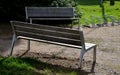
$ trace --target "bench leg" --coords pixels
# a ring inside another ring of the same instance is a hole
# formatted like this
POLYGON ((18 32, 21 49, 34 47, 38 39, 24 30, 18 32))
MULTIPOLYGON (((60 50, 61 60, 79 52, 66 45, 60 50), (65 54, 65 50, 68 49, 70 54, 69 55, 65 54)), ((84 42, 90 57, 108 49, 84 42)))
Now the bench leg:
POLYGON ((80 55, 79 64, 79 69, 83 68, 82 67, 82 65, 83 57, 85 52, 82 48, 80 55))
POLYGON ((30 24, 32 24, 32 19, 30 17, 30 24))
POLYGON ((16 39, 17 41, 15 34, 13 36, 11 47, 10 49, 11 53, 10 51, 10 56, 12 56, 13 51, 15 43, 16 39))
POLYGON ((78 30, 80 30, 80 19, 78 19, 78 30))
POLYGON ((93 56, 93 62, 91 70, 91 72, 94 72, 94 70, 96 62, 96 46, 94 47, 93 56))

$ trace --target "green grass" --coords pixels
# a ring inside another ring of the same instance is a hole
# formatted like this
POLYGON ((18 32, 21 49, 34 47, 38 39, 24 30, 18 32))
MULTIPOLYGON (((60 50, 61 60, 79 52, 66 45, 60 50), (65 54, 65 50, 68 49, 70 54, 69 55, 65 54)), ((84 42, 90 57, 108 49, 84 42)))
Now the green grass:
MULTIPOLYGON (((99 0, 91 0, 93 1, 85 0, 77 0, 78 2, 78 6, 77 7, 80 11, 82 13, 82 17, 80 21, 81 21, 81 24, 87 24, 98 23, 103 22, 102 15, 102 10, 101 9, 99 0)), ((115 21, 116 19, 120 19, 120 13, 119 15, 120 11, 120 1, 115 1, 115 5, 114 6, 110 6, 110 5, 109 1, 105 1, 104 3, 105 15, 110 16, 111 16, 115 17, 115 21)), ((112 19, 108 18, 107 17, 108 21, 112 21, 110 20, 112 19)))
POLYGON ((0 58, 0 75, 26 75, 24 74, 28 75, 32 75, 33 74, 32 69, 32 67, 28 64, 24 62, 21 60, 14 58, 10 58, 12 57, 8 58, 0 58))
POLYGON ((28 58, 21 58, 5 57, 0 57, 0 75, 85 75, 88 73, 86 72, 81 70, 81 71, 77 69, 67 68, 62 66, 49 64, 44 62, 35 60, 36 59, 28 58))

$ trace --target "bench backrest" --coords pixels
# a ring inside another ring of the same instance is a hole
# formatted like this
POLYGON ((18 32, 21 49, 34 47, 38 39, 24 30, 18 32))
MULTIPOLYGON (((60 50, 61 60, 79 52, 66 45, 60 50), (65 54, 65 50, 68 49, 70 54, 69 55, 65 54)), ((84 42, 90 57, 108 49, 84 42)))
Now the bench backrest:
POLYGON ((25 37, 38 39, 50 41, 54 42, 59 44, 59 43, 71 45, 80 46, 84 46, 84 41, 83 32, 81 31, 74 30, 62 28, 60 27, 51 26, 43 25, 36 24, 32 24, 25 22, 11 21, 12 26, 15 34, 17 38, 17 36, 23 36, 25 37))
POLYGON ((26 15, 26 19, 33 18, 52 18, 50 17, 55 18, 69 18, 74 17, 74 9, 71 7, 25 7, 26 15))

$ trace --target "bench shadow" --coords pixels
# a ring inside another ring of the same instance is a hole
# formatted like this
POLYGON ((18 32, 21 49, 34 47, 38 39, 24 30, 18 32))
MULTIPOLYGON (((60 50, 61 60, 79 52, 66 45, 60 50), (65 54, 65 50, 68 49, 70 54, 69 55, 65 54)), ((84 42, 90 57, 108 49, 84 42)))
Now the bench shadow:
POLYGON ((52 72, 57 73, 61 73, 62 72, 66 74, 69 73, 74 72, 78 75, 86 75, 90 74, 90 72, 86 72, 86 71, 73 68, 70 68, 59 65, 55 65, 45 62, 39 61, 35 59, 27 57, 23 57, 25 58, 18 58, 20 59, 27 63, 28 63, 33 67, 37 69, 39 72, 39 70, 43 70, 47 69, 51 71, 52 72), (37 64, 37 65, 36 66, 36 64, 37 64))

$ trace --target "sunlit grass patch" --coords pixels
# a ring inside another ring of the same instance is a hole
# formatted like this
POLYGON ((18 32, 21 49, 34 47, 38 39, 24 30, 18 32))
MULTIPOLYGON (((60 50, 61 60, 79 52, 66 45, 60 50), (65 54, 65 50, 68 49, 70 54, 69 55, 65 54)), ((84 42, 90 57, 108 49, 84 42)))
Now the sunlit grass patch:
MULTIPOLYGON (((82 17, 81 17, 80 21, 82 25, 86 24, 89 25, 87 24, 91 24, 95 23, 96 24, 101 22, 99 22, 100 18, 102 23, 103 21, 102 10, 100 6, 100 1, 96 1, 96 0, 91 1, 85 0, 86 1, 82 0, 80 1, 79 2, 79 3, 77 7, 77 9, 78 7, 81 13, 82 13, 82 17), (87 18, 88 23, 84 22, 86 21, 87 18), (90 16, 95 16, 93 18, 90 16)), ((120 13, 120 7, 119 9, 120 5, 120 1, 115 1, 115 5, 114 6, 110 6, 110 5, 109 1, 105 1, 104 4, 104 9, 105 15, 109 16, 113 16, 115 20, 119 20, 118 19, 120 20, 120 16, 119 11, 120 13)), ((107 19, 110 23, 112 19, 109 17, 107 17, 107 19)))
POLYGON ((4 57, 0 57, 0 75, 78 75, 83 74, 81 75, 86 75, 87 72, 81 71, 77 69, 68 68, 57 65, 53 65, 48 63, 42 62, 35 59, 29 58, 19 58, 7 57, 9 58, 4 57))
POLYGON ((24 74, 28 75, 32 75, 32 70, 31 72, 32 68, 29 64, 24 62, 21 60, 14 58, 10 57, 8 58, 0 58, 0 75, 26 75, 24 74))

